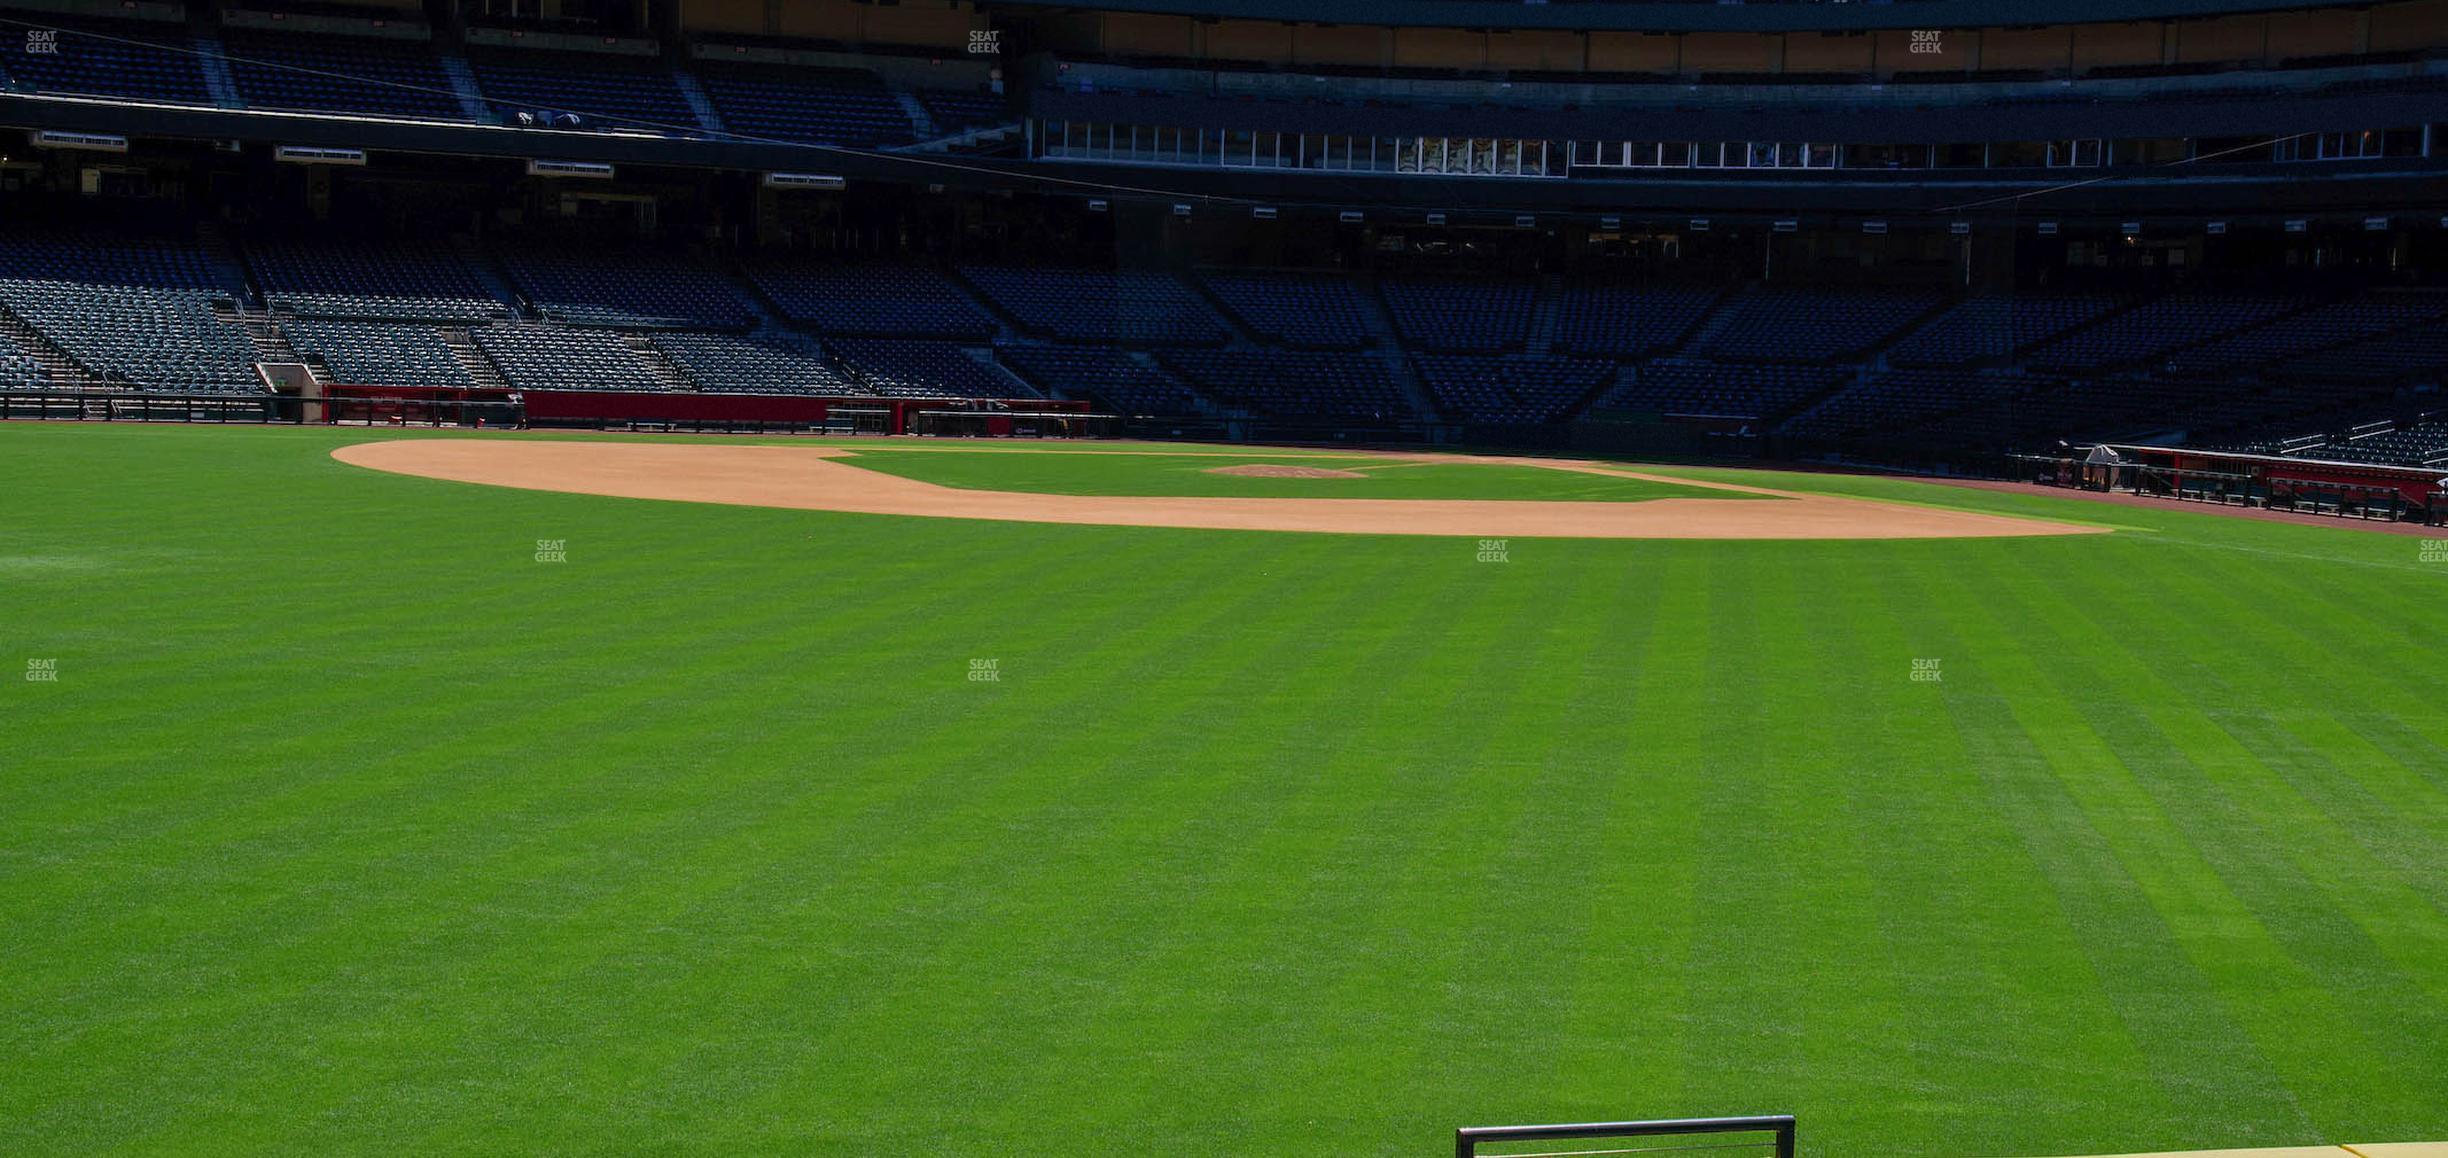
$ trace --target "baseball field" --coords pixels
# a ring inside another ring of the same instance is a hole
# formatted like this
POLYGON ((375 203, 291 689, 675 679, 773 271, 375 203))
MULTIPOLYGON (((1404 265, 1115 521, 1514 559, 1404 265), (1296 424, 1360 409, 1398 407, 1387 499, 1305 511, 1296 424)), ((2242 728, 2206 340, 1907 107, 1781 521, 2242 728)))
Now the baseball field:
POLYGON ((1214 448, 417 436, 407 432, 0 424, 0 1153, 1441 1154, 1455 1125, 1794 1111, 1809 1155, 2022 1155, 2448 1138, 2448 545, 2410 536, 1867 477, 1214 448))

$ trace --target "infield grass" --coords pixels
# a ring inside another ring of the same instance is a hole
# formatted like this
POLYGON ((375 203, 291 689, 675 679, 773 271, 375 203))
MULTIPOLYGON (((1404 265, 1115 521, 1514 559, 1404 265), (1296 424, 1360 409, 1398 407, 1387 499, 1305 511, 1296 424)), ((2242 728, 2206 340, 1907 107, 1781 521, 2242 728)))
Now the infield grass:
POLYGON ((1035 525, 689 505, 498 489, 359 471, 326 454, 373 431, 0 425, 0 1153, 1440 1154, 1454 1125, 1794 1110, 1812 1155, 2024 1155, 2448 1136, 2448 562, 2425 562, 2418 539, 1868 479, 1701 474, 2130 526, 2116 535, 1942 541, 1766 543, 1512 540, 1507 563, 1478 563, 1471 540, 1035 525), (31 659, 56 660, 56 683, 18 678, 31 659))

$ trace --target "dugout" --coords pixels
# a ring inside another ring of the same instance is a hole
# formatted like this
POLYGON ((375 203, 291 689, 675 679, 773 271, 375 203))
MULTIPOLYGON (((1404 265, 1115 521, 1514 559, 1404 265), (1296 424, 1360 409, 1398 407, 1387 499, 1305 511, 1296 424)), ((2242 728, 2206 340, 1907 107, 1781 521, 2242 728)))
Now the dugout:
POLYGON ((2386 521, 2448 522, 2448 469, 2323 460, 2305 457, 2186 448, 2101 444, 2060 457, 2061 476, 2080 479, 2077 485, 2168 498, 2386 521))

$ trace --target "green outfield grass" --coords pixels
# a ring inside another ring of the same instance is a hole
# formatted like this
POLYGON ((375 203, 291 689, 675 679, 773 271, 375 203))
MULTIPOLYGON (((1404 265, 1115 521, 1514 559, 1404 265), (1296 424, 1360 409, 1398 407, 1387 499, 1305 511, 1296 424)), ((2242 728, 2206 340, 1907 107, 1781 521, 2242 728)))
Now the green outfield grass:
MULTIPOLYGON (((1930 542, 1511 541, 1508 563, 1479 563, 1471 540, 1033 525, 698 506, 486 488, 358 471, 326 456, 369 431, 0 425, 0 1153, 650 1153, 1438 1155, 1456 1124, 1795 1111, 1812 1155, 1997 1155, 2448 1137, 2448 570, 2417 539, 1860 478, 1693 471, 1704 476, 2123 525, 2116 535, 1930 542)), ((1053 485, 1042 461, 1013 456, 1001 486, 1053 485)), ((987 485, 1004 458, 960 455, 960 485, 987 485)))
POLYGON ((1412 499, 1494 499, 1556 501, 1642 501, 1659 498, 1758 499, 1765 497, 1735 491, 1495 463, 1427 464, 1374 455, 1233 451, 1169 454, 1089 448, 1023 446, 973 451, 936 449, 859 449, 847 464, 956 488, 1090 495, 1117 495, 1412 499), (1259 464, 1324 468, 1359 473, 1363 478, 1274 478, 1214 474, 1217 468, 1259 464))

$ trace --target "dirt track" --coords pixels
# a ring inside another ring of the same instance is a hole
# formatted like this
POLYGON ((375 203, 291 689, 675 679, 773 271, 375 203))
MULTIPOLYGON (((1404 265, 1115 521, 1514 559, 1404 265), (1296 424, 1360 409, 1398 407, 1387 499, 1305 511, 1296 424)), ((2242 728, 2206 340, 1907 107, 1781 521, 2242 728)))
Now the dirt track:
POLYGON ((834 462, 856 452, 835 447, 737 446, 510 439, 409 439, 352 445, 331 452, 338 461, 378 470, 448 480, 569 493, 891 515, 1051 523, 1406 535, 1676 539, 1839 539, 1997 537, 2097 533, 2097 527, 1657 476, 1569 460, 1407 455, 1412 460, 1525 465, 1772 496, 1783 501, 1720 501, 1679 497, 1639 502, 1088 496, 955 489, 834 462))

